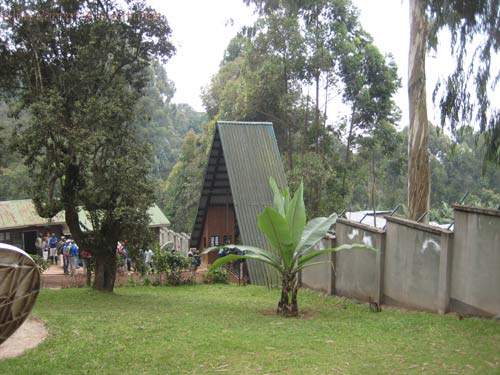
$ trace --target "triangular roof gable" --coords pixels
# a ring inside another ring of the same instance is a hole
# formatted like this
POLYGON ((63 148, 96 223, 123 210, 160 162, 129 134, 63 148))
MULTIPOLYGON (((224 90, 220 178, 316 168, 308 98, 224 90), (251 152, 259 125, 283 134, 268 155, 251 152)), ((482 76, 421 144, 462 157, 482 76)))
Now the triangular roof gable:
MULTIPOLYGON (((205 173, 203 188, 196 220, 191 237, 193 246, 198 246, 201 238, 207 208, 210 202, 210 194, 229 194, 235 210, 241 238, 243 244, 262 247, 267 245, 264 237, 257 227, 257 216, 267 206, 272 205, 273 197, 269 184, 269 178, 273 176, 280 186, 286 186, 286 179, 272 124, 268 122, 245 122, 219 121, 216 126, 207 167, 205 173)), ((266 268, 259 264, 249 262, 250 277, 254 283, 263 284, 268 282, 272 277, 266 268)))

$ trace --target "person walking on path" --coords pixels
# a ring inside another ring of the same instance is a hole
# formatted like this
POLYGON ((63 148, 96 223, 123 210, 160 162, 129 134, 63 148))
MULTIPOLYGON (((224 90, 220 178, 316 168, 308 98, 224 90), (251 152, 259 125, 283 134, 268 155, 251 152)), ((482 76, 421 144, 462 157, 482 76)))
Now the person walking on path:
POLYGON ((69 239, 65 241, 62 248, 63 260, 63 264, 64 274, 68 275, 69 274, 70 262, 70 254, 71 240, 69 239))
POLYGON ((75 243, 73 239, 70 244, 69 252, 70 256, 70 274, 74 276, 74 273, 77 268, 77 262, 79 249, 76 243, 75 243))
POLYGON ((52 264, 55 264, 57 259, 57 247, 58 239, 54 232, 53 232, 49 238, 48 237, 49 254, 50 259, 52 264))
POLYGON ((58 242, 56 247, 56 251, 58 258, 58 263, 59 265, 64 267, 64 262, 63 249, 65 242, 65 236, 61 236, 61 237, 58 242))

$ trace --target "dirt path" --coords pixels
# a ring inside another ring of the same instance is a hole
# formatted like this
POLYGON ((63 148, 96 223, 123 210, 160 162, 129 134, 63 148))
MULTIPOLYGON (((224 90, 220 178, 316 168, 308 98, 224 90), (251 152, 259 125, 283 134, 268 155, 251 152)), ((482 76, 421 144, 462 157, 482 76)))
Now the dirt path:
POLYGON ((47 336, 48 332, 41 320, 30 316, 17 331, 3 343, 0 346, 0 360, 13 357, 19 356, 27 350, 35 347, 41 343, 47 336))

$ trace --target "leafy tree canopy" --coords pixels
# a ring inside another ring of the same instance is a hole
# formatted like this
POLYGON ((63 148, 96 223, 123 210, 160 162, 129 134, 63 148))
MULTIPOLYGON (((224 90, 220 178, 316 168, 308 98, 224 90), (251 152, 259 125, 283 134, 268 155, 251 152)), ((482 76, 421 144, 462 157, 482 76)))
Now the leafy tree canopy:
POLYGON ((149 219, 146 213, 153 201, 152 189, 149 178, 151 148, 136 135, 134 104, 142 95, 148 81, 147 69, 154 60, 166 61, 175 51, 169 40, 171 31, 165 17, 141 1, 128 1, 125 5, 112 0, 88 1, 65 0, 45 2, 0 1, 0 11, 5 16, 1 25, 0 44, 0 87, 16 100, 14 114, 18 116, 23 109, 29 111, 30 119, 26 122, 19 122, 15 143, 24 158, 34 184, 34 201, 40 216, 51 217, 64 208, 67 222, 72 234, 81 245, 92 250, 96 257, 96 273, 95 288, 102 290, 112 290, 114 286, 116 241, 127 235, 132 240, 142 241, 149 219), (82 232, 77 212, 84 207, 89 213, 93 228, 93 232, 82 232))

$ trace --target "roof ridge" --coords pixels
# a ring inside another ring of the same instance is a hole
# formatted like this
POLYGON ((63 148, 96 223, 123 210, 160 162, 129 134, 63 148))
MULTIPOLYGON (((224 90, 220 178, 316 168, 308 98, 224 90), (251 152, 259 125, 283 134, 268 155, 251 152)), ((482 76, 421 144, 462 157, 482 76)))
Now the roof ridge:
POLYGON ((273 126, 273 124, 272 122, 262 121, 234 121, 220 120, 216 122, 218 123, 216 124, 222 124, 222 125, 226 124, 241 125, 258 125, 273 126))

